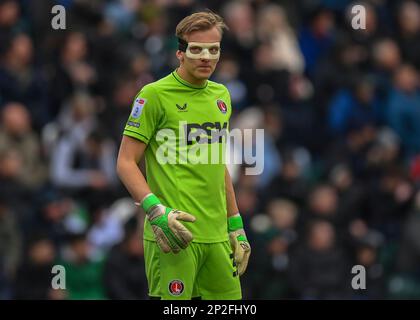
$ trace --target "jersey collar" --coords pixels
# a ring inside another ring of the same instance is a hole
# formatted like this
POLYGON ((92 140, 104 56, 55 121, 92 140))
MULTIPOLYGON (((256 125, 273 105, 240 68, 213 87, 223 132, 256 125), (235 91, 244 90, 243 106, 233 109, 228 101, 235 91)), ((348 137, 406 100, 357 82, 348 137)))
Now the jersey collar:
POLYGON ((198 89, 203 89, 207 87, 208 83, 208 81, 206 81, 206 83, 204 85, 200 86, 192 84, 189 82, 181 78, 177 72, 177 70, 176 70, 172 72, 172 74, 177 81, 186 86, 191 88, 198 89))

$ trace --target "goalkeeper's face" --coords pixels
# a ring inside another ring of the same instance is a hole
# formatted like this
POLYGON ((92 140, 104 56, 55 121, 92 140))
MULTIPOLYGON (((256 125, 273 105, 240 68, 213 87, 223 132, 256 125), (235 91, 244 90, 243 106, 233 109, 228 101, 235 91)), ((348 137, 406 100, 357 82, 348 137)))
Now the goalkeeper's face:
POLYGON ((178 51, 177 56, 180 61, 181 65, 189 75, 198 80, 204 80, 210 78, 210 77, 214 71, 219 60, 221 35, 219 31, 215 26, 214 28, 204 31, 195 31, 185 36, 185 40, 189 43, 189 47, 187 48, 186 52, 178 51))

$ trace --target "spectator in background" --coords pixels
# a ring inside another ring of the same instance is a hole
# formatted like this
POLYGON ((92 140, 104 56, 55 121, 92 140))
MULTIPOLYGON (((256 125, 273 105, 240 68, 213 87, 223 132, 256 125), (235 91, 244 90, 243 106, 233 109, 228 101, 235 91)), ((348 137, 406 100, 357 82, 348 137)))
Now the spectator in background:
POLYGON ((371 182, 375 181, 379 176, 392 168, 398 167, 397 163, 399 163, 401 156, 401 148, 399 139, 396 133, 388 127, 384 127, 377 132, 376 136, 369 147, 365 155, 366 167, 364 180, 371 182))
POLYGON ((41 234, 34 234, 30 237, 23 261, 18 270, 15 285, 14 299, 27 299, 32 300, 43 299, 61 299, 64 297, 63 292, 54 290, 51 286, 52 275, 51 271, 55 261, 57 252, 55 251, 54 246, 50 239, 46 236, 41 234))
POLYGON ((369 227, 379 231, 383 234, 388 242, 393 242, 397 241, 401 235, 401 229, 402 223, 406 217, 413 195, 414 190, 405 172, 398 167, 391 166, 381 173, 375 178, 373 178, 368 192, 368 206, 363 217, 367 222, 369 227))
POLYGON ((104 199, 100 194, 96 196, 92 196, 88 198, 89 228, 87 232, 87 239, 95 251, 105 254, 116 244, 120 242, 124 236, 124 229, 120 219, 112 209, 108 208, 109 204, 109 199, 104 199))
POLYGON ((57 142, 52 144, 51 157, 51 178, 53 183, 60 188, 69 189, 70 191, 84 188, 102 190, 109 188, 115 185, 116 181, 115 166, 116 158, 116 151, 114 143, 109 139, 98 129, 95 111, 92 99, 88 96, 81 94, 77 94, 73 98, 69 107, 62 115, 62 120, 55 125, 63 131, 61 137, 57 142))
POLYGON ((49 190, 43 190, 43 192, 39 199, 37 199, 38 209, 31 222, 30 227, 32 231, 44 234, 50 240, 57 250, 61 248, 66 242, 68 235, 70 232, 66 223, 66 219, 69 215, 72 208, 72 201, 53 189, 49 190))
POLYGON ((147 299, 147 283, 145 275, 144 262, 144 257, 143 244, 138 238, 142 236, 138 230, 137 219, 134 218, 126 224, 124 239, 120 243, 113 247, 108 256, 105 263, 105 269, 104 273, 105 281, 105 288, 107 297, 111 299, 122 299, 126 300, 137 299, 147 299))
POLYGON ((133 1, 129 2, 119 1, 113 1, 105 4, 104 14, 106 18, 111 24, 113 28, 117 29, 117 33, 125 34, 129 33, 135 22, 135 17, 136 13, 139 9, 140 1, 133 1))
POLYGON ((267 205, 267 214, 258 214, 253 217, 250 223, 255 245, 262 249, 255 253, 256 257, 250 261, 249 269, 254 271, 245 276, 245 283, 249 283, 249 287, 252 288, 252 294, 258 296, 263 299, 275 299, 290 298, 288 274, 290 259, 290 249, 298 239, 298 234, 295 228, 298 216, 298 207, 290 200, 280 199, 274 199, 267 205))
POLYGON ((320 220, 316 220, 309 223, 305 242, 295 250, 291 257, 289 270, 290 284, 297 297, 301 299, 344 299, 349 296, 347 292, 349 285, 350 265, 347 257, 340 246, 336 241, 336 231, 333 225, 328 222, 320 220))
POLYGON ((413 64, 416 68, 420 68, 420 6, 418 2, 412 1, 403 1, 398 11, 397 22, 399 26, 399 33, 397 39, 401 48, 404 59, 407 63, 413 64))
POLYGON ((379 257, 380 251, 376 245, 372 243, 367 243, 363 244, 359 244, 356 250, 354 265, 360 265, 365 267, 366 273, 366 285, 364 290, 353 290, 353 299, 385 299, 386 297, 385 291, 386 292, 385 271, 383 266, 380 261, 379 257))
POLYGON ((133 78, 123 78, 116 83, 114 88, 111 94, 111 97, 102 117, 102 120, 106 125, 109 134, 112 138, 115 143, 119 143, 121 137, 121 133, 127 121, 127 114, 129 114, 132 107, 132 98, 137 95, 138 90, 138 86, 136 82, 133 78))
POLYGON ((70 141, 64 138, 58 145, 52 160, 53 164, 52 179, 58 187, 66 189, 82 189, 84 188, 98 190, 111 190, 116 184, 117 180, 115 170, 116 159, 115 146, 111 141, 98 132, 91 132, 81 144, 76 144, 75 141, 70 141))
POLYGON ((411 274, 417 277, 418 281, 420 281, 420 235, 419 231, 420 225, 420 189, 416 193, 413 205, 407 218, 405 219, 403 227, 403 235, 401 240, 397 263, 397 271, 404 274, 411 274))
POLYGON ((299 213, 298 208, 293 202, 282 198, 277 198, 279 199, 274 199, 268 203, 267 212, 270 218, 272 223, 272 227, 276 229, 281 235, 291 243, 297 240, 298 235, 295 229, 298 218, 299 213))
POLYGON ((143 52, 136 52, 130 60, 130 75, 133 76, 136 81, 137 88, 143 87, 145 85, 154 81, 155 79, 150 69, 151 67, 151 62, 149 57, 143 52))
POLYGON ((389 297, 396 299, 417 299, 420 293, 420 241, 418 229, 420 226, 420 190, 417 188, 412 208, 410 210, 409 214, 405 220, 403 226, 403 233, 394 259, 393 272, 390 277, 389 286, 389 297))
POLYGON ((398 68, 394 76, 394 85, 391 93, 389 97, 389 103, 387 115, 387 122, 396 132, 399 136, 403 145, 405 155, 408 160, 420 152, 420 100, 419 79, 419 75, 415 68, 410 65, 404 65, 398 68))
MULTIPOLYGON (((9 34, 26 30, 27 26, 26 21, 22 19, 20 12, 21 10, 20 6, 19 1, 15 0, 4 0, 0 2, 0 39, 3 39, 3 36, 9 34)), ((0 41, 0 46, 6 42, 0 41)))
POLYGON ((257 187, 258 179, 256 175, 245 175, 246 166, 241 167, 238 179, 235 184, 236 196, 239 212, 241 212, 245 224, 248 223, 252 215, 256 212, 258 203, 258 198, 257 187))
POLYGON ((236 159, 241 159, 249 165, 254 165, 251 161, 255 161, 255 171, 259 170, 261 171, 257 176, 258 189, 260 189, 266 186, 273 174, 278 171, 281 164, 281 159, 276 147, 276 141, 280 139, 282 131, 281 124, 281 120, 277 107, 272 105, 266 107, 264 112, 255 107, 249 108, 240 114, 233 122, 232 127, 240 130, 243 138, 243 143, 235 143, 237 134, 233 134, 233 137, 231 146, 230 163, 233 181, 236 181, 239 167, 238 163, 236 159), (259 130, 258 135, 255 139, 250 139, 249 135, 244 133, 252 129, 259 130), (265 127, 267 129, 262 132, 261 129, 265 127))
POLYGON ((329 169, 337 163, 341 163, 346 162, 356 176, 366 178, 368 169, 367 155, 377 136, 377 131, 376 127, 368 126, 364 126, 357 128, 351 128, 345 137, 344 140, 331 138, 331 143, 327 143, 329 149, 324 152, 324 164, 329 169))
POLYGON ((276 174, 266 188, 267 192, 266 195, 267 201, 276 198, 285 198, 295 202, 300 205, 304 204, 308 190, 307 182, 305 181, 303 169, 299 164, 296 156, 293 155, 293 152, 285 153, 283 159, 283 163, 281 169, 278 174, 276 174))
POLYGON ((380 111, 381 120, 384 120, 386 109, 385 107, 387 102, 390 90, 392 86, 392 77, 396 70, 400 65, 402 60, 400 50, 396 42, 391 38, 384 38, 375 42, 372 47, 373 71, 371 75, 375 83, 377 90, 376 98, 383 106, 380 111))
POLYGON ((257 45, 253 51, 252 62, 255 67, 243 75, 247 85, 247 89, 249 93, 250 104, 257 104, 261 105, 272 104, 277 102, 281 103, 287 99, 287 91, 278 89, 288 87, 289 73, 285 70, 280 70, 275 68, 273 52, 269 44, 264 43, 257 45))
POLYGON ((295 74, 290 76, 286 90, 287 94, 286 100, 281 108, 282 122, 284 129, 281 141, 277 140, 278 149, 282 150, 286 147, 294 147, 301 150, 305 148, 312 150, 316 150, 323 140, 323 131, 319 124, 318 119, 320 116, 315 109, 312 100, 314 92, 312 83, 303 75, 295 74), (315 136, 312 132, 319 133, 315 136))
POLYGON ((0 193, 0 271, 0 299, 11 298, 11 283, 16 275, 17 268, 21 258, 22 250, 21 236, 19 226, 18 226, 13 212, 7 204, 7 199, 4 194, 0 193))
POLYGON ((32 41, 28 35, 22 33, 11 36, 10 42, 7 49, 1 57, 0 68, 0 96, 3 104, 16 101, 26 105, 33 121, 34 127, 37 131, 50 120, 50 116, 48 108, 48 96, 46 82, 40 70, 33 65, 33 58, 34 52, 32 41))
POLYGON ((11 294, 11 285, 9 280, 6 275, 6 273, 3 269, 4 267, 2 262, 0 262, 0 300, 6 300, 11 299, 12 295, 11 294))
POLYGON ((3 107, 1 114, 0 143, 0 151, 11 150, 15 150, 19 155, 21 162, 18 180, 26 187, 30 189, 35 190, 43 186, 46 181, 47 175, 47 171, 43 161, 41 145, 38 137, 31 127, 31 117, 26 107, 19 103, 8 103, 3 107))
POLYGON ((87 239, 86 234, 82 233, 83 234, 75 234, 70 236, 69 244, 63 256, 63 261, 59 263, 63 265, 66 271, 66 291, 68 299, 74 300, 85 299, 105 299, 105 294, 103 284, 103 263, 104 261, 102 256, 96 256, 94 251, 87 239))
POLYGON ((335 27, 334 17, 332 12, 325 8, 319 7, 314 9, 310 16, 308 25, 300 32, 299 39, 299 44, 303 55, 305 59, 305 71, 310 77, 313 76, 317 62, 326 54, 333 44, 335 27))
POLYGON ((52 76, 51 85, 52 105, 51 113, 55 116, 58 114, 62 103, 69 99, 74 94, 79 91, 80 91, 92 94, 96 90, 95 86, 97 81, 97 73, 95 67, 89 60, 89 50, 86 36, 80 32, 71 32, 66 35, 64 44, 61 48, 54 75, 52 76))
POLYGON ((232 54, 232 58, 238 61, 242 68, 244 68, 245 73, 252 70, 251 62, 252 62, 253 49, 257 42, 255 23, 255 14, 252 8, 251 3, 242 1, 235 0, 226 3, 222 10, 226 22, 229 28, 229 32, 224 36, 222 47, 232 54))
POLYGON ((0 194, 7 200, 7 204, 13 209, 17 222, 22 229, 26 224, 30 220, 34 212, 33 203, 34 199, 33 195, 20 181, 20 175, 22 168, 22 160, 19 153, 14 148, 0 152, 0 194), (22 201, 22 199, 26 199, 26 201, 22 201))
POLYGON ((346 135, 351 129, 369 126, 374 127, 378 125, 381 117, 381 113, 380 106, 375 96, 375 88, 372 82, 366 78, 362 78, 362 80, 359 79, 353 86, 352 90, 342 90, 337 93, 330 104, 329 109, 329 127, 333 135, 346 135))
POLYGON ((281 70, 286 70, 293 74, 301 74, 304 70, 304 59, 300 50, 296 36, 293 29, 290 26, 284 11, 278 4, 268 4, 258 10, 256 23, 258 40, 263 43, 268 43, 272 51, 273 61, 273 68, 281 70))
POLYGON ((224 84, 228 89, 230 93, 232 105, 235 105, 235 110, 241 110, 248 107, 248 103, 247 99, 248 95, 248 91, 244 81, 241 78, 239 74, 241 68, 238 61, 230 57, 224 57, 218 62, 218 67, 215 71, 214 75, 215 81, 224 84))
MULTIPOLYGON (((303 211, 301 226, 305 226, 305 221, 310 221, 316 219, 322 219, 327 221, 331 223, 335 229, 339 227, 341 223, 338 209, 339 200, 337 191, 332 185, 328 184, 316 184, 308 195, 307 200, 308 205, 306 211, 303 211)), ((339 237, 341 234, 339 232, 339 237)))
MULTIPOLYGON (((269 184, 273 175, 280 170, 281 164, 281 157, 276 146, 279 140, 281 140, 282 130, 282 119, 279 112, 279 108, 276 106, 266 106, 263 112, 263 122, 260 126, 265 128, 264 133, 264 152, 262 155, 254 152, 256 154, 258 163, 264 163, 264 169, 259 176, 258 181, 258 186, 260 190, 269 184)), ((253 150, 258 150, 258 144, 253 150)), ((256 144, 263 142, 261 141, 256 141, 256 144)))
POLYGON ((173 69, 173 63, 170 67, 167 62, 171 60, 170 55, 167 49, 169 44, 167 33, 167 28, 169 20, 169 13, 156 3, 149 3, 145 10, 142 11, 142 15, 143 21, 146 25, 144 44, 143 48, 148 55, 150 60, 150 67, 154 74, 158 75, 157 78, 159 78, 168 71, 173 69))
POLYGON ((318 112, 318 123, 324 124, 328 113, 327 107, 332 97, 340 90, 347 89, 358 80, 361 73, 362 66, 368 62, 368 51, 361 45, 356 43, 347 35, 342 35, 342 37, 338 37, 333 47, 329 50, 327 55, 317 64, 313 78, 314 92, 314 96, 313 103, 318 112))
POLYGON ((365 220, 362 219, 366 206, 367 200, 367 187, 358 181, 351 170, 349 166, 345 164, 338 163, 329 171, 329 182, 336 191, 338 196, 337 215, 338 228, 340 228, 340 239, 342 239, 344 243, 343 244, 348 246, 348 249, 353 249, 355 238, 362 237, 366 235, 369 231, 365 220))
MULTIPOLYGON (((68 139, 77 144, 82 143, 91 132, 98 127, 97 110, 97 105, 91 95, 78 91, 67 100, 62 106, 61 111, 56 120, 49 125, 53 127, 56 133, 54 136, 62 139, 68 139)), ((47 147, 50 152, 54 148, 58 141, 51 141, 47 147)))

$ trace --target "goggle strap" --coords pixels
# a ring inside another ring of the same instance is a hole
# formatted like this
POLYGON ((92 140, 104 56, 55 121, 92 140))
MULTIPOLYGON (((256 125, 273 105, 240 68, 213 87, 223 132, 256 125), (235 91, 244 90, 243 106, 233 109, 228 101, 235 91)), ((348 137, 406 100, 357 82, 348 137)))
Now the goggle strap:
POLYGON ((188 42, 183 39, 179 38, 178 39, 178 49, 183 52, 186 52, 186 50, 188 46, 188 42))

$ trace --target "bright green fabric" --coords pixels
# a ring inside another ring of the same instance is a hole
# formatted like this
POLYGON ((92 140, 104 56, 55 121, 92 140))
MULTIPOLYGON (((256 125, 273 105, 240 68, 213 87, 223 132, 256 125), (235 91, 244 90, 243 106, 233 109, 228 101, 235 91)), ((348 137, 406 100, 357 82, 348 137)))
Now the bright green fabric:
MULTIPOLYGON (((222 156, 217 159, 219 163, 192 163, 184 158, 186 154, 192 155, 191 159, 198 160, 197 155, 214 154, 216 148, 221 155, 225 147, 226 138, 211 137, 211 133, 227 131, 232 108, 228 91, 225 86, 209 81, 202 87, 195 86, 185 81, 175 71, 160 80, 144 86, 138 94, 133 104, 133 109, 123 134, 144 142, 148 145, 145 152, 147 181, 152 191, 160 200, 164 206, 188 212, 196 217, 196 222, 186 225, 193 235, 195 242, 206 243, 222 242, 228 240, 227 230, 225 180, 225 166, 222 156), (163 145, 168 146, 166 154, 173 154, 177 163, 159 163, 157 155, 163 145), (185 135, 189 132, 195 132, 199 128, 205 130, 206 134, 199 137, 200 143, 194 140, 188 143, 185 135), (159 141, 159 132, 163 129, 171 129, 175 138, 168 141, 159 141), (201 152, 198 148, 204 148, 201 152)), ((144 238, 148 240, 154 240, 149 220, 145 219, 145 227, 144 238)))
POLYGON ((152 297, 159 297, 165 300, 188 300, 194 297, 200 297, 204 300, 238 300, 242 298, 240 283, 235 264, 233 262, 233 256, 229 241, 209 244, 199 243, 191 243, 186 249, 182 250, 177 254, 170 253, 166 254, 161 251, 155 242, 144 240, 144 245, 146 272, 149 288, 149 295, 152 297), (170 284, 175 280, 182 282, 183 288, 182 293, 178 295, 174 295, 170 290, 170 284))
POLYGON ((242 219, 240 215, 236 216, 233 216, 228 218, 228 231, 235 231, 241 229, 243 229, 243 223, 242 219))
POLYGON ((143 200, 142 207, 145 211, 147 214, 149 210, 149 209, 156 205, 161 204, 160 200, 153 194, 151 194, 148 196, 143 200))

